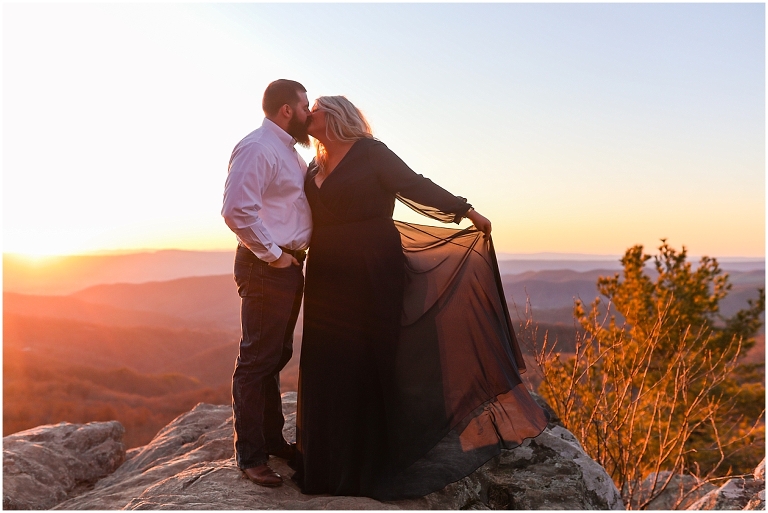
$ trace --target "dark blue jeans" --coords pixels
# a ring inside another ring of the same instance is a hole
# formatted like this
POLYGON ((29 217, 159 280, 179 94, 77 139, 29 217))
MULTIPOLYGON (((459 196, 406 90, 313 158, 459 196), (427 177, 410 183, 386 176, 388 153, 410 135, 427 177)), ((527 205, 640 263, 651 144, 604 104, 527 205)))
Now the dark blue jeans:
POLYGON ((235 451, 238 466, 242 469, 252 468, 267 462, 269 452, 277 451, 286 444, 282 434, 284 422, 280 393, 279 373, 291 358, 293 350, 293 333, 301 303, 304 281, 301 266, 290 266, 286 268, 275 268, 260 260, 245 247, 238 246, 234 267, 234 275, 241 301, 241 323, 242 335, 234 372, 232 387, 235 451))

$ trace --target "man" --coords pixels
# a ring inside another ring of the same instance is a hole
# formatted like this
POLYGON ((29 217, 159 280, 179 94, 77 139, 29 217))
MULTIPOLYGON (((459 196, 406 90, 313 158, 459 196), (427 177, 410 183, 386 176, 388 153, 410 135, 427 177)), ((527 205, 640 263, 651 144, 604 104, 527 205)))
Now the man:
POLYGON ((282 478, 267 465, 269 455, 291 459, 295 454, 295 445, 288 445, 282 436, 283 420, 278 374, 292 357, 293 332, 298 316, 304 284, 302 265, 311 234, 311 213, 303 189, 307 166, 294 147, 295 142, 308 147, 309 106, 305 88, 296 81, 278 80, 268 85, 262 103, 265 116, 262 126, 248 135, 236 145, 231 156, 225 188, 222 215, 227 225, 236 235, 239 242, 235 258, 234 275, 241 301, 241 324, 242 334, 232 385, 236 460, 239 467, 251 481, 263 486, 281 486, 282 478))

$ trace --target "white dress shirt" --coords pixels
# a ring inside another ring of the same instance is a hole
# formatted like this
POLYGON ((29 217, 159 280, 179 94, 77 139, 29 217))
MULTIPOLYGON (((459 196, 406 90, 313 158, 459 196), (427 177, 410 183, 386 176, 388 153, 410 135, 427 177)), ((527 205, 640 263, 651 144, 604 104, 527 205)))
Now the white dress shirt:
POLYGON ((266 117, 261 127, 255 130, 238 143, 232 153, 224 193, 222 215, 227 225, 236 235, 239 241, 254 253, 259 259, 269 262, 277 260, 282 254, 281 246, 295 250, 308 248, 312 228, 311 211, 304 192, 304 181, 308 166, 294 148, 295 139, 266 117))

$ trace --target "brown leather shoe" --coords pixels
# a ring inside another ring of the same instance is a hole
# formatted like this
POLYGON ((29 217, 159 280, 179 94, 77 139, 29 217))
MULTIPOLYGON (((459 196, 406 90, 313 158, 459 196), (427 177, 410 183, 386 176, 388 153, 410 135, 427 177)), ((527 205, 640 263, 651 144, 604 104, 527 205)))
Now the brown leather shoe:
POLYGON ((281 476, 275 472, 265 463, 253 468, 241 469, 249 480, 259 485, 267 487, 275 487, 283 485, 281 476))

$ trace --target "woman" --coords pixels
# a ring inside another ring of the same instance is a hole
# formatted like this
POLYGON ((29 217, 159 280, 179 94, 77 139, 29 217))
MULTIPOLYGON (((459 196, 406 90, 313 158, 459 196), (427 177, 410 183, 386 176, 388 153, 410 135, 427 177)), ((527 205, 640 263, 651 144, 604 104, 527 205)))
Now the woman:
POLYGON ((305 493, 367 496, 385 500, 425 495, 467 475, 505 447, 511 447, 543 431, 548 419, 526 392, 517 369, 523 362, 511 331, 490 243, 491 223, 462 198, 453 195, 413 171, 381 142, 374 139, 362 113, 343 96, 317 98, 308 131, 316 141, 317 156, 308 170, 305 191, 313 214, 313 230, 306 273, 303 339, 300 366, 297 429, 299 468, 294 477, 305 493), (397 223, 392 220, 395 197, 435 219, 458 222, 467 216, 487 240, 482 241, 477 230, 450 230, 397 223))

